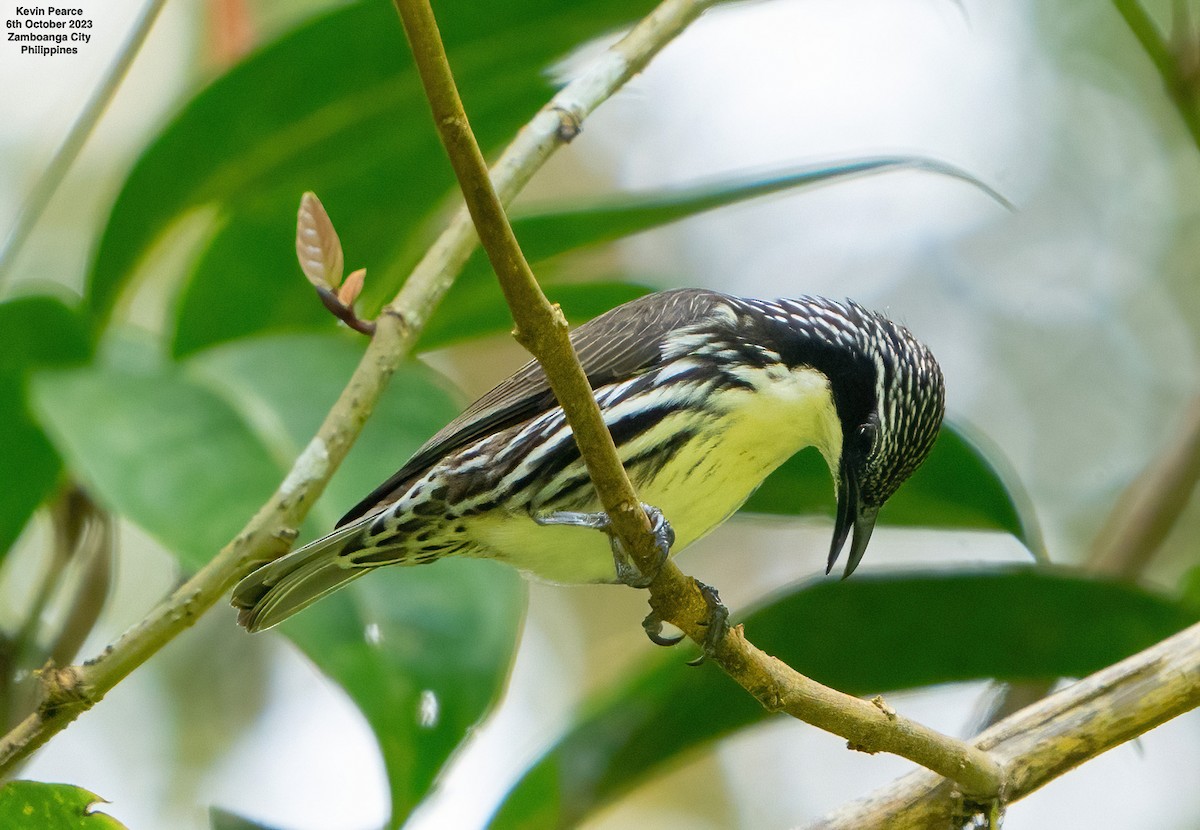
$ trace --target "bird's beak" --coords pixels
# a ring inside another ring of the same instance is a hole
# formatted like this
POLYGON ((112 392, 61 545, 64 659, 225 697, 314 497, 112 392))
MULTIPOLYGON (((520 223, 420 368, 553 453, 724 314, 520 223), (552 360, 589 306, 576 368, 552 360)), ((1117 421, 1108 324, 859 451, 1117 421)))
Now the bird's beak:
POLYGON ((826 572, 828 574, 836 562, 850 532, 853 527, 853 536, 843 578, 849 577, 857 567, 864 555, 876 522, 878 508, 861 505, 858 484, 852 471, 844 468, 839 482, 837 516, 826 572))

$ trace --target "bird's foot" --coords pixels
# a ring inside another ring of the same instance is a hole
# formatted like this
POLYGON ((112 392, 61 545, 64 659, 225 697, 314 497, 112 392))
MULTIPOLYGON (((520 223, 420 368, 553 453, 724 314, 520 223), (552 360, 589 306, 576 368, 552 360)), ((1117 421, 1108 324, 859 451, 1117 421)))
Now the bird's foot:
POLYGON ((534 517, 535 522, 542 525, 568 525, 600 530, 608 535, 613 555, 617 581, 635 588, 645 588, 649 586, 668 557, 676 536, 670 524, 660 510, 643 502, 642 507, 650 522, 659 556, 650 574, 643 574, 634 562, 613 530, 611 518, 604 512, 587 512, 559 511, 534 517))
MULTIPOLYGON (((688 661, 688 665, 699 666, 708 658, 715 656, 717 648, 728 630, 729 611, 720 600, 716 589, 698 580, 694 580, 708 608, 705 619, 699 624, 705 628, 705 636, 701 648, 701 654, 692 661, 688 661)), ((649 639, 658 646, 675 646, 684 639, 684 635, 672 636, 662 636, 663 621, 656 611, 652 610, 643 621, 643 627, 649 639)))
POLYGON ((721 601, 716 589, 698 580, 694 580, 699 589, 708 609, 705 618, 701 623, 705 630, 705 636, 701 648, 701 654, 693 660, 687 663, 691 666, 699 666, 707 659, 715 656, 717 648, 729 630, 728 622, 729 612, 727 608, 721 601))
POLYGON ((664 623, 656 611, 652 610, 642 622, 645 633, 652 643, 661 646, 668 647, 676 645, 685 639, 685 635, 665 636, 662 633, 664 623))

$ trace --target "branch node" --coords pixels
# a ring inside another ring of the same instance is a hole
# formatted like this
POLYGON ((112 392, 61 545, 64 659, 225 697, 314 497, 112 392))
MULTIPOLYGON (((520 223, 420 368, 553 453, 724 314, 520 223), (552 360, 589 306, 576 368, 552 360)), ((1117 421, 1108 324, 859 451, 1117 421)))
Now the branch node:
POLYGON ((563 106, 556 106, 552 108, 559 118, 559 124, 555 134, 558 139, 564 144, 569 143, 582 132, 582 119, 577 113, 563 106))
POLYGON ((331 289, 320 286, 314 286, 318 296, 327 309, 336 317, 352 329, 358 332, 369 336, 373 335, 376 329, 376 324, 372 321, 359 318, 353 307, 343 303, 331 289))
POLYGON ((897 714, 895 710, 887 704, 882 695, 878 695, 872 699, 871 703, 882 712, 891 721, 897 720, 897 714))
POLYGON ((83 710, 90 708, 95 702, 91 697, 89 688, 85 681, 80 667, 73 665, 62 667, 56 666, 53 661, 48 661, 43 667, 35 672, 41 685, 41 699, 38 705, 39 716, 45 721, 55 717, 65 708, 83 710))

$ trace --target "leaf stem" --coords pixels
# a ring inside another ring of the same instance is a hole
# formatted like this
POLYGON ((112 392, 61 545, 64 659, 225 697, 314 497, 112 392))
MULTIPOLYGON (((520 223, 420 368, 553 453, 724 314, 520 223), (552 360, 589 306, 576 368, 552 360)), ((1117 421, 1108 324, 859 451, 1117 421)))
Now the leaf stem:
MULTIPOLYGON (((292 484, 277 490, 236 537, 206 565, 100 655, 80 665, 50 668, 42 673, 42 703, 0 741, 0 777, 9 773, 13 767, 103 698, 106 693, 215 604, 238 579, 256 565, 285 553, 297 528, 352 445, 395 368, 412 349, 422 328, 478 242, 466 207, 459 209, 406 281, 402 289, 376 321, 377 329, 356 371, 309 445, 327 453, 327 465, 306 465, 303 455, 283 480, 292 484)), ((491 170, 497 191, 503 202, 511 200, 592 111, 640 71, 709 4, 666 0, 550 100, 518 134, 491 170)))
MULTIPOLYGON (((461 102, 428 0, 394 0, 415 57, 437 127, 485 249, 497 275, 516 324, 515 338, 538 359, 565 413, 601 501, 621 541, 643 573, 653 573, 657 555, 649 524, 619 459, 588 382, 571 345, 564 315, 544 297, 519 247, 501 203, 493 188, 461 102)), ((715 659, 722 668, 768 709, 786 713, 849 739, 853 748, 869 752, 884 751, 902 755, 957 782, 964 791, 991 800, 1001 792, 1001 768, 984 752, 898 715, 879 699, 870 703, 820 685, 749 644, 739 628, 730 631, 716 647, 715 659)), ((661 618, 674 624, 699 644, 704 642, 708 608, 697 584, 668 560, 649 587, 651 605, 661 618)), ((676 4, 703 8, 708 3, 676 4)))

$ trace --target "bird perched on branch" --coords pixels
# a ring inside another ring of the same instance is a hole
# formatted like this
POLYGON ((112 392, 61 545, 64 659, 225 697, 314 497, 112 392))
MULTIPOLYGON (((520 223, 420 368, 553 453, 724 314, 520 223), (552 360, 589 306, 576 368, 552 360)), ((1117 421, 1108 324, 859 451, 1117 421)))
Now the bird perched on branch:
MULTIPOLYGON (((837 494, 837 513, 827 572, 852 534, 845 576, 856 568, 866 549, 880 507, 929 454, 945 411, 943 377, 935 358, 906 329, 854 303, 810 297, 772 301, 745 299, 707 290, 681 289, 647 296, 625 304, 579 327, 571 337, 622 461, 648 511, 663 557, 700 539, 733 514, 774 469, 807 445, 817 447, 830 467, 837 494)), ((474 403, 343 518, 334 532, 258 569, 240 582, 232 595, 241 622, 250 632, 270 628, 333 590, 379 566, 423 564, 454 555, 498 559, 546 580, 562 583, 624 583, 645 588, 654 574, 640 574, 611 532, 570 430, 539 365, 531 362, 474 403)))

